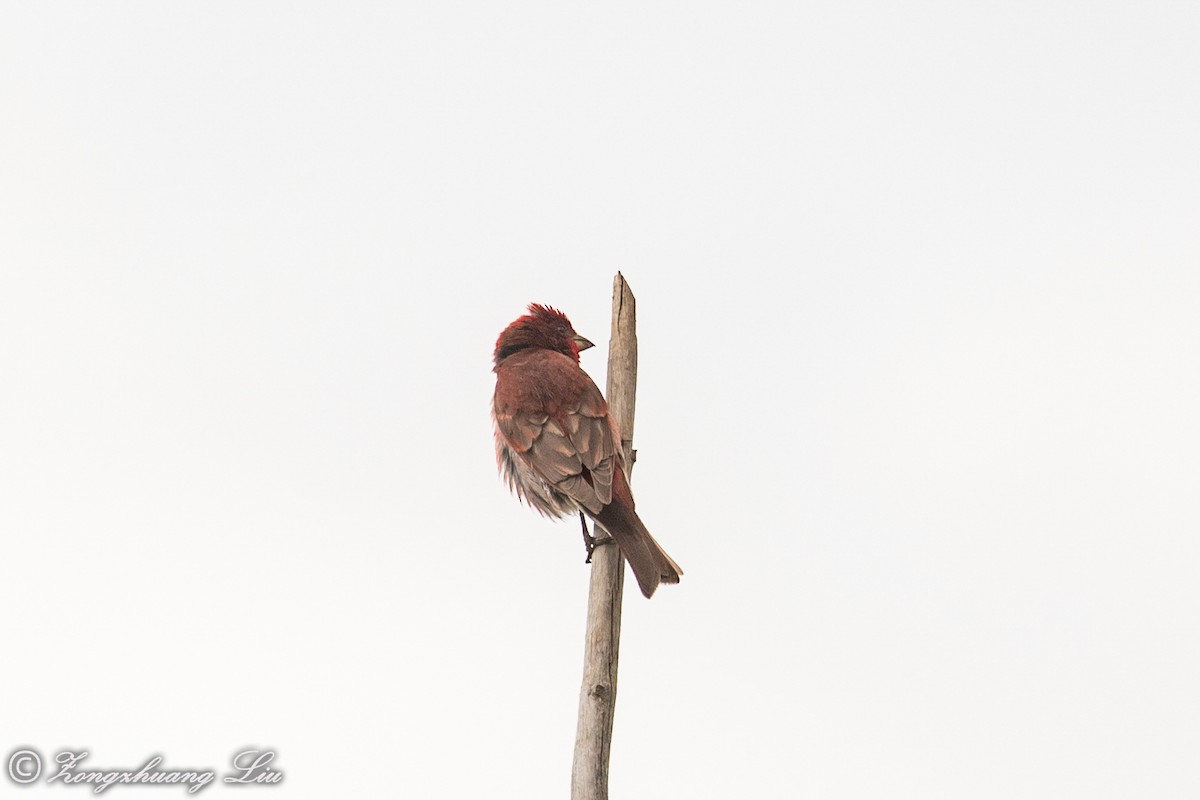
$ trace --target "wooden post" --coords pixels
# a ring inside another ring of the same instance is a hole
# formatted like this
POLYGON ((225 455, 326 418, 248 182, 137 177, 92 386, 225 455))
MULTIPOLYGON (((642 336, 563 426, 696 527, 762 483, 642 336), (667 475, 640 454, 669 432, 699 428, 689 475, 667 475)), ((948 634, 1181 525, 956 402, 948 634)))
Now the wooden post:
MULTIPOLYGON (((593 551, 586 627, 584 665, 572 773, 571 800, 608 800, 608 769, 615 708, 624 570, 625 561, 618 547, 610 543, 593 551)), ((637 356, 635 298, 623 277, 618 271, 614 284, 606 395, 608 406, 622 433, 627 476, 632 467, 634 454, 632 447, 635 404, 637 356)))

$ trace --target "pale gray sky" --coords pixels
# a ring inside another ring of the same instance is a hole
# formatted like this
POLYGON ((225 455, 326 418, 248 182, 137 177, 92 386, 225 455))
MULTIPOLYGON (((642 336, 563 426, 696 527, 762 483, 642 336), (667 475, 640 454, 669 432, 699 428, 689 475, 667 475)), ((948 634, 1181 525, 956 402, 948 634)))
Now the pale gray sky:
MULTIPOLYGON (((8 645, 0 672, 0 748, 89 749, 88 767, 133 768, 160 752, 166 768, 227 766, 247 744, 278 749, 286 780, 263 797, 565 797, 569 783, 588 575, 575 522, 549 523, 511 499, 495 475, 488 411, 494 338, 531 300, 556 305, 599 345, 582 364, 603 385, 612 274, 622 269, 639 299, 640 365, 634 487, 643 519, 687 574, 650 601, 627 591, 611 787, 616 798, 1183 798, 1200 794, 1200 511, 1200 321, 1200 8, 1180 3, 636 3, 589 7, 551 3, 44 3, 9 3, 0 14, 0 599, 8 645)), ((105 794, 179 799, 183 788, 116 787, 105 794)), ((25 798, 90 793, 38 783, 25 798)))

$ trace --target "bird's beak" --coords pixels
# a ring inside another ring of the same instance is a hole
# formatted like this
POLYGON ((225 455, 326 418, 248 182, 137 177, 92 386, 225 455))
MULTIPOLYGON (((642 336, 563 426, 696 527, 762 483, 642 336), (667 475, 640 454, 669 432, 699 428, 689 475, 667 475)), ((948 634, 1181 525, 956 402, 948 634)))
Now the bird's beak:
POLYGON ((572 338, 579 351, 585 350, 594 346, 592 342, 580 335, 575 334, 572 338))

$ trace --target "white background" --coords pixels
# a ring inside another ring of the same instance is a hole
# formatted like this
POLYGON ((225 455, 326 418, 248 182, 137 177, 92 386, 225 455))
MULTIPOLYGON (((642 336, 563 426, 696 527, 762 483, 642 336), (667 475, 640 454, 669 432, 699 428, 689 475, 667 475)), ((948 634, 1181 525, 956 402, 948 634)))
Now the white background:
MULTIPOLYGON (((582 364, 603 385, 612 275, 620 268, 637 294, 641 343, 634 485, 642 517, 687 574, 647 603, 628 583, 611 785, 613 798, 1195 798, 1200 792, 1200 512, 1200 322, 1200 11, 1191 3, 301 3, 8 3, 0 16, 0 538, 0 748, 89 749, 88 766, 133 768, 160 752, 167 767, 218 767, 247 744, 278 749, 286 783, 254 797, 566 797, 580 675, 587 572, 575 522, 546 522, 508 496, 495 474, 488 412, 494 338, 531 300, 559 306, 599 345, 582 364)), ((183 798, 184 790, 116 787, 105 796, 183 798)), ((88 787, 39 787, 19 797, 88 797, 88 787)))

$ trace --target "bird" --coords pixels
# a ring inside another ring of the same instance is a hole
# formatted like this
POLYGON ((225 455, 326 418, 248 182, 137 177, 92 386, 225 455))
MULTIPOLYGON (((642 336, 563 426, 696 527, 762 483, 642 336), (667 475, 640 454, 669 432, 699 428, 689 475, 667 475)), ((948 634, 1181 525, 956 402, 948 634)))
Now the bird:
MULTIPOLYGON (((611 536, 630 565, 643 596, 650 598, 661 583, 678 583, 683 571, 653 538, 637 514, 625 470, 620 431, 599 388, 580 366, 580 352, 594 345, 578 334, 565 314, 549 305, 529 304, 528 311, 501 331, 493 351, 496 380, 492 409, 497 466, 501 477, 518 499, 549 518, 559 518, 578 513, 587 515, 611 536)), ((592 545, 608 542, 608 538, 590 538, 584 528, 590 558, 592 545)))

